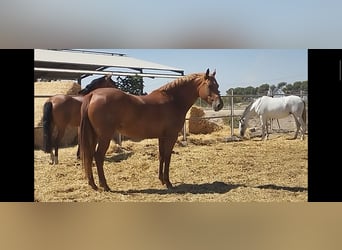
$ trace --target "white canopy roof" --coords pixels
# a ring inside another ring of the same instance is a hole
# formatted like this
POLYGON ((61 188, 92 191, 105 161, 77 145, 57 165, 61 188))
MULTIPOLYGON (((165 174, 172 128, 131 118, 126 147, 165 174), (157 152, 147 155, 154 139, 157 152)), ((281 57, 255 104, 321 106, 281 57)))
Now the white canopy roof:
POLYGON ((175 78, 184 75, 184 70, 177 68, 163 65, 130 57, 123 54, 109 53, 91 51, 73 50, 58 50, 36 49, 34 51, 34 63, 35 79, 43 78, 46 79, 75 79, 79 80, 93 74, 106 74, 110 73, 117 76, 139 75, 145 77, 153 77, 175 78))

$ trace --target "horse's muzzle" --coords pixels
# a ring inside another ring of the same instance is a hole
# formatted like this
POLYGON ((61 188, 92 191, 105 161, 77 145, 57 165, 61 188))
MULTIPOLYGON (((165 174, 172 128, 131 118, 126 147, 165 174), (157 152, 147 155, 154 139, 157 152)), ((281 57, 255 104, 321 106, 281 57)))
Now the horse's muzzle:
POLYGON ((212 107, 214 111, 218 111, 222 109, 223 107, 223 102, 221 98, 216 99, 214 102, 213 100, 212 107))

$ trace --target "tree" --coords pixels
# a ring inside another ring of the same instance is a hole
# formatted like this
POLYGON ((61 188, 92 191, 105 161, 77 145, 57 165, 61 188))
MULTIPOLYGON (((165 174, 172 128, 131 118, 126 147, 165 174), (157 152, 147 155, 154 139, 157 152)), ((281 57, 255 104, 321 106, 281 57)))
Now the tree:
POLYGON ((306 91, 308 91, 308 82, 306 81, 302 81, 301 88, 301 90, 306 91))
POLYGON ((297 93, 299 93, 301 89, 302 83, 301 81, 297 81, 293 83, 293 91, 297 93))
POLYGON ((259 86, 258 90, 258 94, 261 95, 267 95, 267 93, 270 87, 269 84, 263 84, 259 86))
POLYGON ((270 88, 272 91, 273 92, 276 88, 276 86, 275 85, 271 85, 270 88))
POLYGON ((256 93, 255 88, 251 86, 247 86, 249 87, 246 87, 244 92, 245 92, 246 95, 255 95, 256 93))
POLYGON ((293 90, 293 85, 291 84, 287 84, 283 89, 284 93, 287 94, 292 94, 293 90))
POLYGON ((277 84, 277 88, 279 89, 283 89, 283 87, 284 87, 288 84, 285 82, 281 82, 277 84))
POLYGON ((128 93, 136 95, 145 95, 147 94, 143 92, 144 85, 143 84, 143 77, 139 76, 128 76, 124 78, 120 77, 117 77, 118 87, 121 90, 128 93))

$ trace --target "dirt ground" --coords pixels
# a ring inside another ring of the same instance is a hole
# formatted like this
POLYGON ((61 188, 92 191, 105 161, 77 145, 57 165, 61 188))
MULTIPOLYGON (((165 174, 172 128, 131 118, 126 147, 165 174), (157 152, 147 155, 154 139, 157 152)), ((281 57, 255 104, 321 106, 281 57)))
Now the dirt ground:
MULTIPOLYGON (((158 139, 148 139, 138 142, 124 141, 121 148, 113 143, 108 150, 105 160, 104 170, 111 192, 95 191, 88 186, 80 161, 76 159, 76 146, 59 149, 59 165, 53 166, 48 164, 50 156, 39 149, 34 151, 35 201, 40 202, 204 202, 249 202, 253 201, 268 202, 305 202, 308 198, 308 151, 307 134, 304 141, 291 139, 294 134, 294 127, 290 120, 279 120, 281 127, 280 131, 275 120, 273 126, 275 130, 266 141, 261 141, 259 128, 253 133, 249 132, 249 137, 241 140, 231 140, 229 127, 224 126, 222 130, 206 135, 201 134, 197 135, 189 134, 185 146, 181 135, 174 148, 170 166, 170 180, 175 187, 169 190, 161 184, 158 178, 158 139)), ((97 168, 93 168, 95 180, 98 185, 97 168)), ((233 139, 237 139, 238 132, 235 128, 233 139)), ((254 125, 258 126, 258 121, 254 120, 254 125)))

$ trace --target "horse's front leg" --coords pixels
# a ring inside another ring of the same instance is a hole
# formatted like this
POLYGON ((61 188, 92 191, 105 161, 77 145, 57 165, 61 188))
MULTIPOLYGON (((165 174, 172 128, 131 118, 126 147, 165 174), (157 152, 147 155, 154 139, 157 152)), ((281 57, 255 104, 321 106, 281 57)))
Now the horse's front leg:
POLYGON ((267 135, 265 138, 266 133, 264 132, 268 131, 267 126, 267 119, 263 119, 261 116, 260 118, 262 130, 262 136, 261 140, 267 140, 267 135))
POLYGON ((160 154, 160 159, 163 159, 163 161, 160 161, 159 178, 162 182, 162 184, 166 184, 166 187, 169 189, 173 188, 173 186, 169 179, 169 169, 171 158, 171 156, 172 150, 177 139, 177 134, 174 136, 163 139, 160 139, 159 142, 163 141, 161 142, 163 143, 159 144, 160 154), (163 166, 162 162, 164 162, 163 166), (161 146, 161 144, 162 145, 162 149, 161 146))
POLYGON ((165 163, 164 154, 164 140, 163 138, 159 138, 159 179, 161 182, 163 186, 165 184, 164 177, 164 161, 165 163))
POLYGON ((262 125, 262 136, 261 140, 265 140, 266 141, 268 136, 267 135, 266 130, 268 129, 264 127, 266 126, 262 125))

